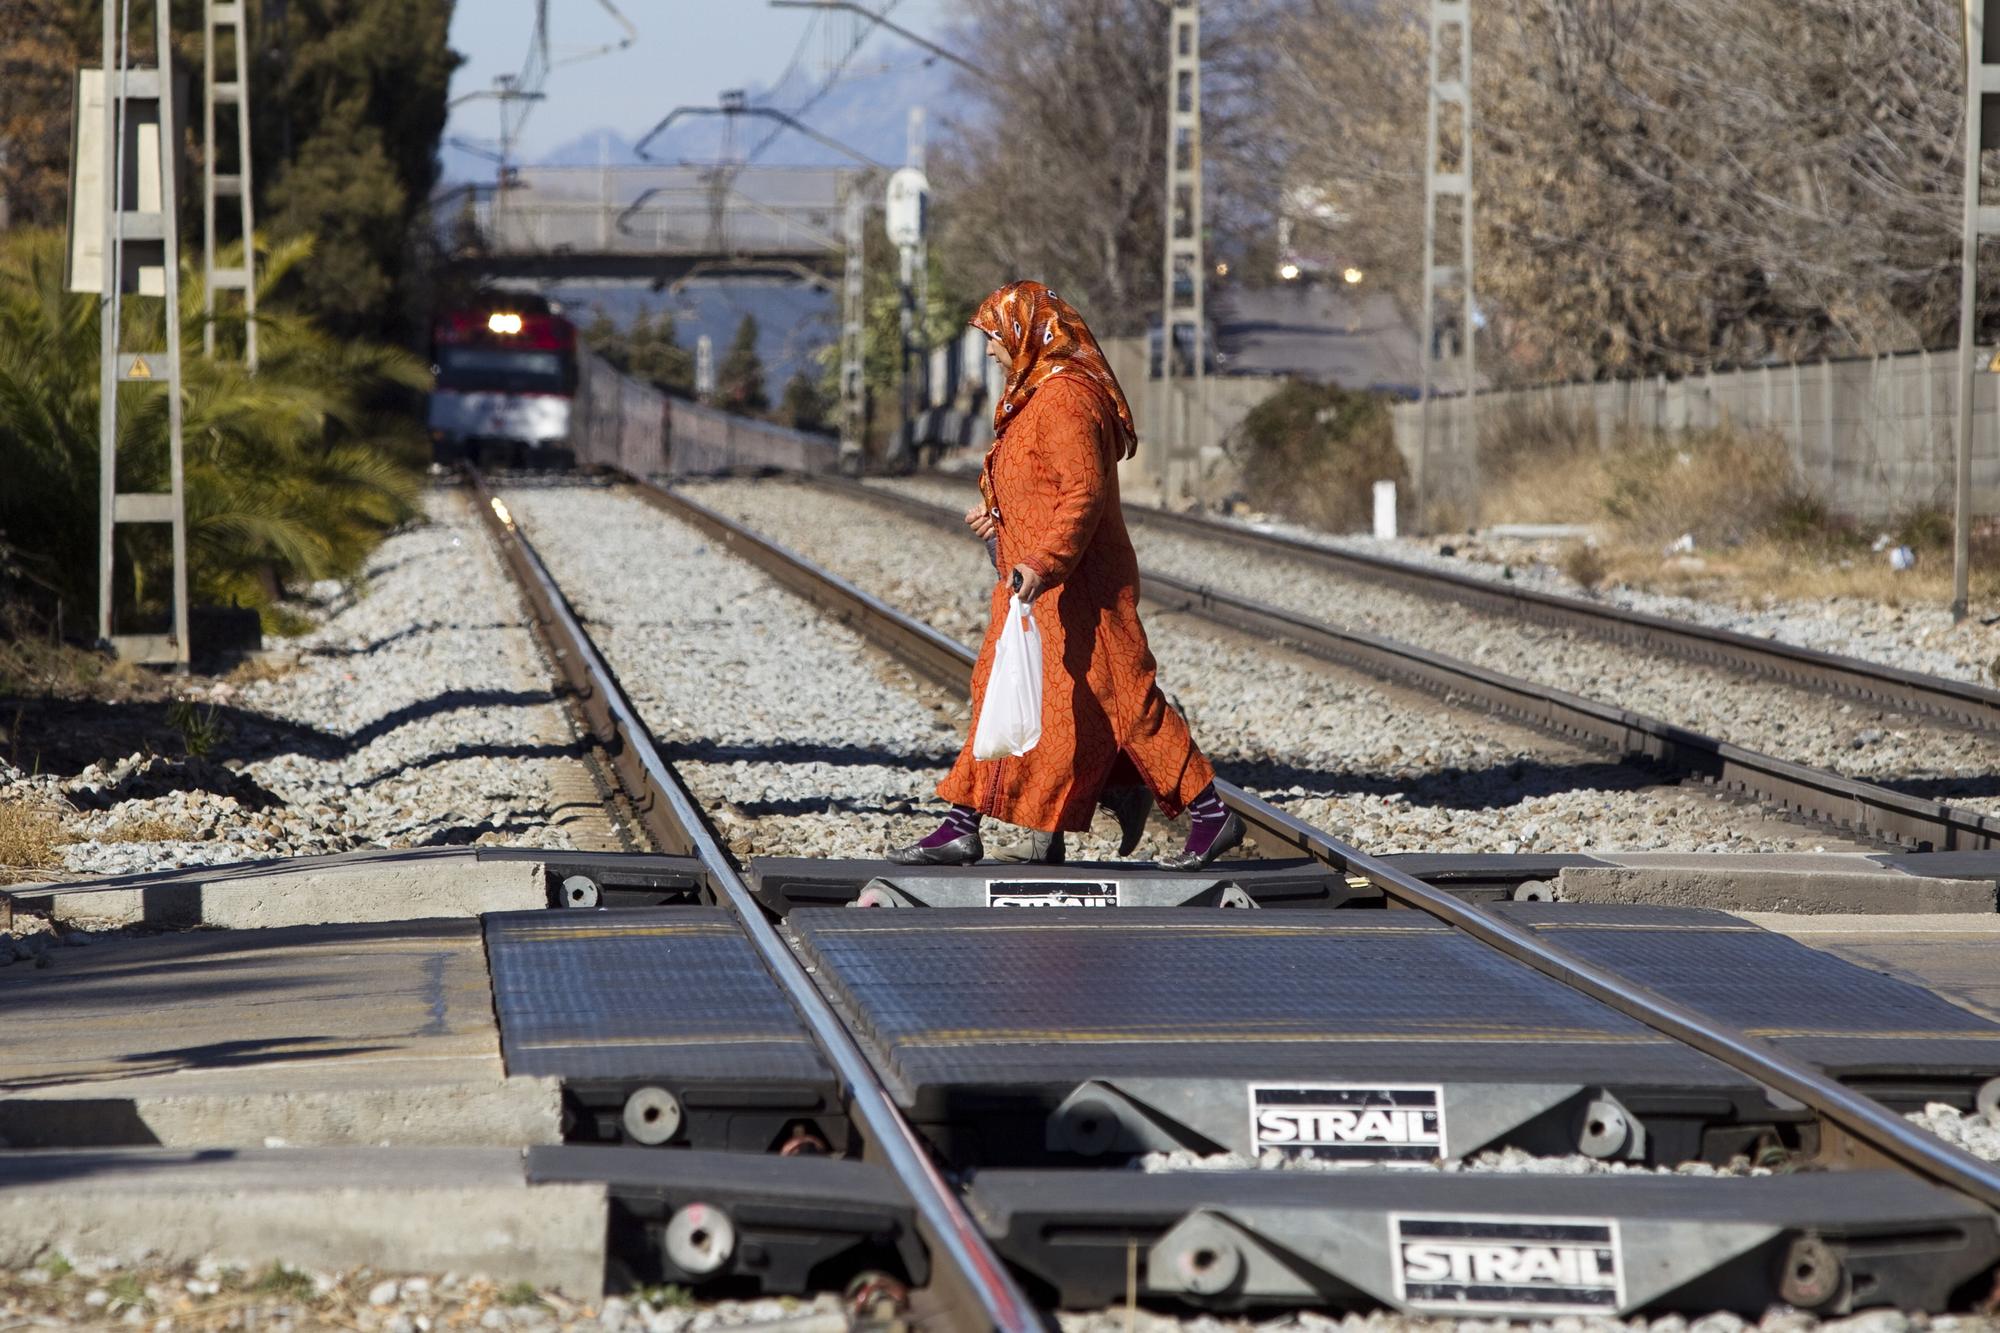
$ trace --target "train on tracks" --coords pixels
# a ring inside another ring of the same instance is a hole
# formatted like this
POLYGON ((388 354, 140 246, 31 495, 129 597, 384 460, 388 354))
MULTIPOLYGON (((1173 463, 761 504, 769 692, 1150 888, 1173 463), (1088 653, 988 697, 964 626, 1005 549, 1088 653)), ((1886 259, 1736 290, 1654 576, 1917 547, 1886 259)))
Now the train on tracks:
POLYGON ((436 315, 430 345, 434 383, 426 413, 435 462, 448 466, 460 463, 559 470, 581 467, 614 467, 636 476, 661 479, 739 471, 780 470, 810 474, 833 471, 839 459, 834 437, 731 413, 673 395, 621 371, 580 344, 577 328, 550 299, 527 293, 494 293, 436 315))

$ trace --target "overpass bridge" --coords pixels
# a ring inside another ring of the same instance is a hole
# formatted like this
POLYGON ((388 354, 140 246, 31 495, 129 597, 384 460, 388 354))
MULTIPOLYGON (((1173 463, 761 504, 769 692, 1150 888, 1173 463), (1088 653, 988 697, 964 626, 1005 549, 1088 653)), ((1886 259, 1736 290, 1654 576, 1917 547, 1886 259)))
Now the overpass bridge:
POLYGON ((846 168, 723 165, 526 167, 514 171, 507 185, 483 192, 470 202, 471 234, 455 262, 489 277, 554 280, 625 279, 675 280, 696 276, 794 276, 831 286, 846 264, 842 213, 849 191, 864 187, 865 173, 846 168))

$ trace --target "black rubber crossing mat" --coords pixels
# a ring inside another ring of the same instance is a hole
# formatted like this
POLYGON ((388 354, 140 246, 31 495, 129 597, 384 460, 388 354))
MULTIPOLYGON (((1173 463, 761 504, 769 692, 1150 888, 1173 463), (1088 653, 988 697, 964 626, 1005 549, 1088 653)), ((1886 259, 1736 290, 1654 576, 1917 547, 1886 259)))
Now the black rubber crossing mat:
POLYGON ((1904 980, 1878 973, 1722 911, 1609 904, 1508 903, 1489 910, 1527 926, 1564 948, 1718 1021, 1773 1043, 1898 1105, 1938 1095, 1963 1102, 1981 1081, 2000 1075, 2000 1025, 1904 980))
POLYGON ((1689 1088, 1738 1087, 1747 1081, 1716 1063, 1418 913, 1240 914, 1164 909, 1142 913, 1042 909, 1026 920, 974 908, 917 912, 800 911, 790 921, 802 945, 845 1010, 908 1090, 972 1081, 1058 1081, 1129 1074, 1278 1075, 1517 1079, 1525 1068, 1544 1079, 1658 1084, 1689 1088))
POLYGON ((579 1080, 723 1081, 752 1084, 829 1082, 831 1074, 790 1003, 725 908, 675 907, 597 912, 525 912, 488 915, 483 922, 507 1072, 579 1080))
POLYGON ((998 1249, 1052 1302, 1097 1309, 1124 1300, 1130 1272, 1142 1296, 1225 1310, 1260 1305, 1394 1306, 1416 1314, 1537 1317, 1734 1310, 1753 1317, 1781 1303, 1830 1315, 1863 1305, 1941 1312, 2000 1257, 1993 1215, 1964 1197, 1898 1172, 1864 1171, 1722 1178, 1661 1174, 1571 1176, 1415 1171, 1185 1171, 1169 1173, 988 1170, 977 1174, 967 1201, 998 1249))
POLYGON ((1505 1145, 1540 1154, 1583 1150, 1628 1161, 1727 1160, 1799 1117, 1751 1080, 1415 912, 1256 912, 1048 909, 1022 914, 967 908, 913 911, 799 910, 788 920, 801 950, 890 1089, 942 1154, 961 1168, 1118 1159, 1162 1151, 1341 1158, 1353 1162, 1464 1157, 1505 1145))

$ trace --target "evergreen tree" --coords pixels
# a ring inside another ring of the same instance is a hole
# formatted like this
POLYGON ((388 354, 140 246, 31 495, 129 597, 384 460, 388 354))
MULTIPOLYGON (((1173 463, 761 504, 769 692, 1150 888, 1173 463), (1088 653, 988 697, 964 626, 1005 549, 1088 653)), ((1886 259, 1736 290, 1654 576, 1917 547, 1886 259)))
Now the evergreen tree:
POLYGON ((829 429, 828 417, 833 404, 820 375, 808 369, 800 369, 788 382, 781 397, 780 410, 782 418, 795 428, 816 431, 829 429))
POLYGON ((96 64, 98 5, 74 0, 9 0, 0 10, 6 17, 0 24, 0 227, 59 226, 65 221, 75 70, 86 58, 96 64))
POLYGON ((676 323, 671 312, 661 310, 650 317, 641 313, 623 339, 627 370, 665 391, 679 396, 692 397, 695 391, 694 354, 678 342, 676 323))
POLYGON ((428 318, 428 299, 419 289, 429 272, 421 225, 438 173, 437 149, 444 124, 450 75, 461 59, 446 43, 453 0, 320 0, 314 3, 249 8, 253 21, 254 146, 260 225, 276 238, 314 237, 313 259, 295 274, 299 304, 337 334, 415 333, 428 318))
POLYGON ((758 325, 754 317, 746 314, 738 325, 729 350, 717 371, 717 402, 727 410, 744 415, 760 413, 768 409, 769 402, 765 387, 764 367, 756 351, 758 325))
MULTIPOLYGON (((271 611, 281 589, 315 579, 353 576, 386 531, 420 510, 426 442, 409 414, 379 403, 426 389, 430 376, 408 352, 364 339, 332 336, 273 297, 297 268, 310 262, 310 245, 296 242, 264 254, 259 268, 262 366, 254 377, 235 360, 189 354, 183 363, 185 486, 191 591, 197 602, 238 602, 271 611)), ((0 475, 0 542, 13 547, 24 570, 66 604, 68 624, 86 623, 96 603, 98 479, 99 309, 95 297, 64 290, 62 235, 51 229, 0 235, 0 475)), ((121 386, 121 464, 130 476, 164 475, 167 434, 164 394, 138 386, 121 386)), ((205 316, 200 271, 183 255, 178 317, 184 347, 199 349, 205 316)), ((159 345, 167 315, 159 301, 132 301, 122 308, 129 344, 159 345)), ((121 601, 160 611, 160 588, 146 582, 137 563, 127 563, 117 588, 121 601)), ((241 320, 223 320, 224 343, 241 337, 241 320)), ((130 551, 141 538, 129 526, 120 535, 130 551)))
POLYGON ((684 397, 694 396, 694 355, 679 343, 675 319, 670 311, 641 311, 627 328, 620 329, 600 305, 581 334, 586 345, 619 370, 646 381, 668 393, 684 397))
MULTIPOLYGON (((428 318, 426 293, 413 290, 431 272, 421 220, 438 175, 437 150, 445 120, 449 79, 460 58, 446 45, 453 0, 314 0, 310 3, 246 4, 256 200, 260 230, 276 241, 311 238, 314 258, 292 275, 299 306, 340 335, 413 334, 428 318)), ((61 226, 66 215, 74 70, 99 61, 101 7, 97 0, 4 0, 0 21, 0 195, 12 226, 61 226)), ((191 136, 198 125, 200 7, 182 0, 172 6, 177 61, 196 81, 197 98, 183 127, 191 136)), ((198 235, 198 175, 182 178, 183 246, 198 235)), ((134 6, 135 50, 150 64, 150 6, 134 6)))

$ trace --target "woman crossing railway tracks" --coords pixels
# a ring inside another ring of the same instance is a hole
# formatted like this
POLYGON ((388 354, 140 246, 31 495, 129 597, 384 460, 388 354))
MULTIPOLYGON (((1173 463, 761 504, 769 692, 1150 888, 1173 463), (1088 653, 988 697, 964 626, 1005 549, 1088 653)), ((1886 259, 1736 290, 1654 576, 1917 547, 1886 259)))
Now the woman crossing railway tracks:
POLYGON ((982 505, 966 515, 969 527, 989 542, 1001 579, 993 589, 991 622, 972 680, 975 718, 984 704, 1000 633, 1013 594, 1030 605, 1046 592, 1055 607, 1040 616, 1044 689, 1041 740, 1024 755, 976 760, 970 735, 938 792, 953 807, 932 834, 888 854, 901 864, 968 864, 982 858, 981 819, 990 815, 1030 831, 1023 859, 1060 860, 1064 831, 1085 831, 1100 800, 1118 813, 1128 853, 1151 798, 1170 819, 1188 810, 1192 825, 1183 851, 1162 861, 1171 868, 1199 869, 1242 841, 1245 827, 1215 794, 1213 769, 1156 683, 1156 664, 1138 614, 1138 565, 1120 509, 1115 466, 1134 453, 1136 438, 1125 396, 1088 327, 1075 309, 1039 282, 1020 281, 991 293, 970 321, 989 338, 989 352, 1007 371, 1006 387, 995 413, 996 440, 981 476, 982 505))

